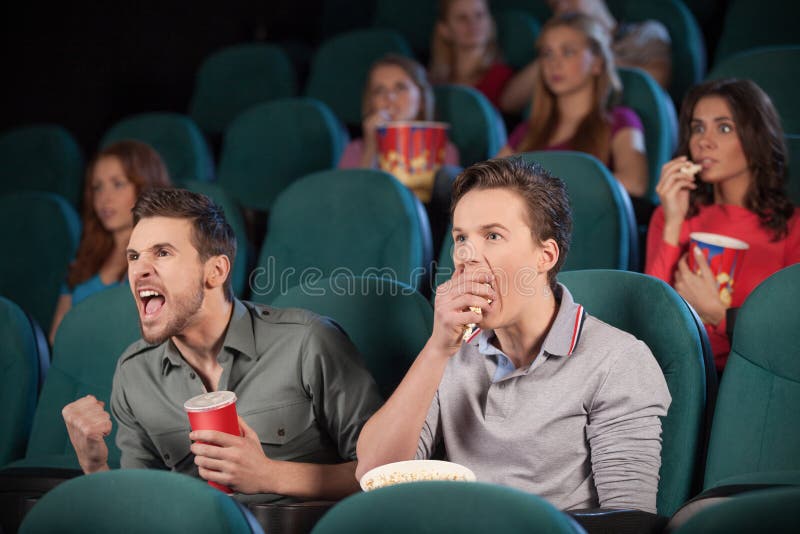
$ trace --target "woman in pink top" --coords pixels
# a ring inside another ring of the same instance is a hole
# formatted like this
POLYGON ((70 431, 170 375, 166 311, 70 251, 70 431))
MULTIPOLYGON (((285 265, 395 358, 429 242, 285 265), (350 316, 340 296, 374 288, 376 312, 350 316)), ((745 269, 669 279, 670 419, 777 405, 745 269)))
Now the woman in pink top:
POLYGON ((612 106, 621 89, 621 84, 615 69, 608 35, 596 19, 580 14, 567 14, 550 19, 544 26, 537 42, 540 66, 537 70, 530 118, 515 129, 509 137, 509 142, 498 155, 505 156, 517 152, 527 152, 539 150, 576 150, 593 155, 607 166, 632 197, 640 197, 646 193, 648 176, 643 127, 636 113, 628 108, 612 106))
POLYGON ((730 348, 729 335, 733 314, 756 286, 773 273, 800 260, 800 217, 786 194, 786 150, 779 118, 768 96, 750 80, 720 80, 707 82, 692 89, 684 100, 679 121, 680 143, 678 153, 683 154, 664 165, 656 191, 661 201, 652 218, 648 233, 646 272, 671 284, 697 312, 706 326, 718 371, 724 367, 730 348), (717 283, 703 256, 689 249, 689 234, 693 232, 717 233, 745 241, 750 245, 734 275, 735 287, 731 295, 719 291, 717 283), (689 270, 686 255, 694 253, 700 267, 698 273, 689 270), (699 171, 689 168, 693 162, 701 167, 699 171))
MULTIPOLYGON (((434 96, 424 68, 417 62, 410 58, 389 53, 372 65, 363 95, 362 104, 363 117, 362 132, 363 137, 352 140, 346 147, 339 163, 339 168, 377 168, 377 127, 390 121, 413 120, 432 120, 434 112, 434 96)), ((445 163, 449 165, 459 165, 458 151, 452 143, 448 143, 445 153, 445 163)))

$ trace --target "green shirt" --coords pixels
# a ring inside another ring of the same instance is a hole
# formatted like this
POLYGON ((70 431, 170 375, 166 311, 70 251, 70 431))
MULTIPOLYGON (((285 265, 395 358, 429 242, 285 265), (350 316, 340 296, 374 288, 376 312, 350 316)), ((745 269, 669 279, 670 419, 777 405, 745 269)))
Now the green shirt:
MULTIPOLYGON (((321 463, 338 463, 355 459, 356 442, 362 426, 382 402, 373 379, 363 365, 356 348, 333 321, 304 310, 276 308, 235 300, 232 315, 218 359, 223 371, 217 389, 236 392, 238 413, 259 436, 266 455, 275 460, 321 463)), ((183 405, 187 399, 206 392, 202 381, 183 358, 171 340, 155 346, 140 339, 128 348, 119 359, 113 381, 111 411, 118 424, 116 441, 121 453, 121 467, 169 469, 198 477, 188 435, 191 429, 183 405)))

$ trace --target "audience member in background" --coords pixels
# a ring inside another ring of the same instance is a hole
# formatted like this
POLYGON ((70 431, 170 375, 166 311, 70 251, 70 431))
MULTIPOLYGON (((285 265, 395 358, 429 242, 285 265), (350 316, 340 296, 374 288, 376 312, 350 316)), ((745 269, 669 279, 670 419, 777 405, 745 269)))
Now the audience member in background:
POLYGON ((568 254, 572 224, 565 184, 538 165, 511 158, 475 163, 455 180, 453 195, 454 276, 436 290, 434 321, 431 337, 394 393, 363 427, 358 440, 359 475, 378 465, 400 460, 427 459, 444 450, 449 460, 470 467, 482 482, 503 484, 539 495, 561 509, 596 508, 632 508, 654 513, 661 459, 661 417, 665 417, 671 399, 663 374, 646 344, 586 313, 556 277, 568 254), (467 324, 479 325, 479 329, 465 333, 467 324))
MULTIPOLYGON (((381 403, 377 388, 349 339, 333 321, 300 309, 278 309, 240 301, 233 296, 229 271, 236 255, 236 238, 221 209, 206 196, 179 189, 162 189, 141 195, 134 209, 134 224, 127 250, 129 284, 138 308, 142 339, 131 345, 119 358, 113 381, 110 408, 116 422, 121 468, 163 469, 196 476, 231 487, 238 493, 284 495, 310 499, 339 499, 359 489, 354 479, 356 439, 363 423, 381 403), (220 389, 235 392, 242 436, 207 430, 191 432, 183 403, 191 397, 220 389)), ((102 402, 89 394, 67 405, 62 412, 72 444, 84 473, 108 470, 108 449, 103 439, 112 429, 112 421, 102 402)))
POLYGON ((656 191, 662 203, 653 214, 647 238, 646 272, 671 284, 691 304, 706 325, 718 370, 722 370, 727 360, 735 311, 759 283, 778 270, 800 261, 800 218, 786 193, 787 157, 779 117, 768 96, 753 81, 729 79, 707 82, 693 88, 684 99, 679 120, 679 156, 664 165, 656 191), (735 287, 732 295, 721 294, 705 259, 689 248, 690 232, 717 233, 745 241, 750 245, 735 273, 735 287), (696 254, 700 272, 692 272, 687 265, 687 254, 696 254), (692 162, 702 167, 696 175, 686 166, 692 162))
MULTIPOLYGON (((647 71, 660 86, 667 88, 671 79, 672 64, 671 51, 671 40, 668 30, 661 22, 654 20, 631 23, 620 23, 614 18, 603 0, 547 0, 555 16, 559 16, 570 13, 581 13, 596 19, 609 37, 616 67, 636 67, 647 71)), ((500 100, 501 108, 505 113, 515 113, 521 111, 528 102, 533 89, 537 63, 534 61, 510 80, 500 100)))
MULTIPOLYGON (((339 168, 378 168, 377 136, 377 127, 391 121, 417 120, 424 121, 433 120, 435 107, 434 96, 424 68, 413 59, 404 56, 389 54, 378 60, 371 66, 362 100, 362 111, 364 118, 362 125, 362 138, 354 139, 347 145, 339 162, 339 168)), ((458 165, 459 161, 458 151, 452 143, 448 143, 445 155, 445 164, 458 165)))
MULTIPOLYGON (((363 96, 362 107, 364 118, 362 129, 363 137, 352 141, 347 145, 339 163, 339 168, 378 168, 377 128, 390 121, 413 120, 433 120, 435 104, 433 91, 428 81, 425 69, 417 61, 404 56, 389 54, 372 64, 363 96)), ((427 192, 425 206, 429 218, 434 249, 438 250, 448 226, 450 205, 450 188, 451 180, 458 170, 459 160, 458 149, 449 141, 445 150, 444 168, 436 175, 432 190, 427 192)))
POLYGON ((486 0, 439 0, 438 17, 433 33, 429 70, 432 84, 459 84, 471 86, 483 93, 493 105, 499 106, 500 97, 507 83, 513 75, 512 69, 502 61, 496 37, 496 28, 486 0))
POLYGON ((57 304, 50 332, 50 341, 52 345, 59 324, 71 307, 92 294, 120 283, 126 279, 127 263, 125 252, 133 225, 132 209, 139 194, 157 187, 168 187, 170 182, 166 168, 157 152, 145 143, 133 140, 123 140, 110 145, 99 152, 88 166, 84 185, 82 222, 83 232, 75 259, 70 267, 66 284, 57 304))
POLYGON ((648 179, 643 126, 635 112, 629 108, 613 105, 621 90, 621 83, 616 72, 606 33, 595 19, 582 14, 568 14, 551 19, 544 25, 537 42, 541 68, 536 71, 534 95, 529 120, 519 125, 509 136, 508 145, 502 149, 499 155, 540 150, 574 150, 588 153, 596 157, 608 167, 632 197, 640 197, 646 193, 648 179))

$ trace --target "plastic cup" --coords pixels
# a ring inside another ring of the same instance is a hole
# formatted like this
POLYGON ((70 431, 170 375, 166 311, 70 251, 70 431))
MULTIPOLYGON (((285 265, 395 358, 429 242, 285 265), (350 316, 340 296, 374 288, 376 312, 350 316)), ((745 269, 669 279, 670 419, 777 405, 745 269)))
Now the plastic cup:
MULTIPOLYGON (((236 394, 230 391, 215 391, 193 397, 184 403, 184 408, 187 413, 192 430, 215 430, 237 436, 241 435, 236 408, 236 394)), ((228 494, 234 492, 228 487, 208 480, 208 484, 228 494)))
POLYGON ((694 247, 698 247, 704 255, 717 282, 721 301, 727 306, 731 305, 732 295, 735 288, 735 275, 749 246, 746 242, 730 237, 718 234, 698 232, 690 233, 690 250, 688 256, 688 266, 693 272, 698 269, 694 253, 694 247))
POLYGON ((436 173, 444 165, 449 125, 441 122, 423 121, 396 121, 377 128, 378 162, 381 169, 392 174, 401 182, 410 189, 424 202, 430 202, 436 173))

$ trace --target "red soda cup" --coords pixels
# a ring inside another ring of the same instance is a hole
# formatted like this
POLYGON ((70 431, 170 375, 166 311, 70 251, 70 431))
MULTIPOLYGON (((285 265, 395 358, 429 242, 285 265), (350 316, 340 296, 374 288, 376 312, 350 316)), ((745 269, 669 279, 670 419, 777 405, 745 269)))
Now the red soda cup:
MULTIPOLYGON (((192 430, 215 430, 237 436, 241 435, 236 408, 236 394, 230 391, 215 391, 193 397, 184 403, 184 408, 187 413, 192 430)), ((233 491, 228 487, 208 480, 209 485, 231 495, 233 491)))

